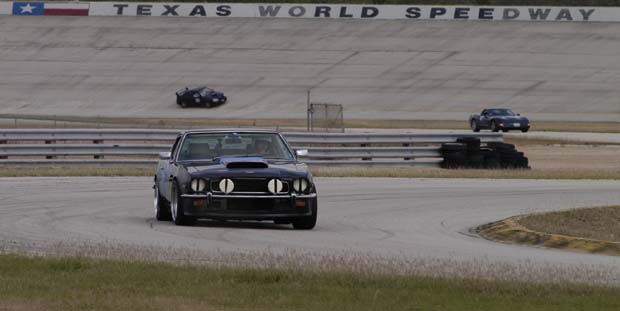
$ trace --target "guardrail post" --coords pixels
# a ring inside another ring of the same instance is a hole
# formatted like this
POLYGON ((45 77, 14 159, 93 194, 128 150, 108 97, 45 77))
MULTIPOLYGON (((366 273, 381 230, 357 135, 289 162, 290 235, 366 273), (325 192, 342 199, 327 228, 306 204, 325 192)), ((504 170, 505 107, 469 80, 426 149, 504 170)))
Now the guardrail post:
MULTIPOLYGON (((54 144, 57 142, 53 140, 47 140, 46 139, 45 144, 54 144)), ((54 159, 58 157, 52 155, 48 155, 47 154, 46 159, 54 159)))
MULTIPOLYGON (((103 155, 99 155, 95 154, 94 157, 94 159, 103 159, 104 157, 103 155)), ((103 143, 103 140, 93 140, 93 144, 99 144, 103 143)))
MULTIPOLYGON (((0 140, 0 144, 7 144, 7 141, 5 140, 0 140)), ((0 156, 0 159, 6 159, 9 157, 5 156, 0 156)))
MULTIPOLYGON (((404 147, 408 147, 411 145, 407 143, 405 143, 401 145, 404 147)), ((414 158, 409 157, 405 157, 404 160, 411 160, 414 158)))
MULTIPOLYGON (((363 157, 362 160, 372 161, 371 160, 373 159, 371 158, 363 157)), ((371 144, 361 144, 361 147, 367 147, 371 144)))

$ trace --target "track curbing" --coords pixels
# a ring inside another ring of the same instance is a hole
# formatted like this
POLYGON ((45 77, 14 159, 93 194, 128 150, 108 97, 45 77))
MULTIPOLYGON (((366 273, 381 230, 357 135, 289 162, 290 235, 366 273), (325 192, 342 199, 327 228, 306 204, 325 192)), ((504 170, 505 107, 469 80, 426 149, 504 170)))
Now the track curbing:
POLYGON ((528 215, 521 215, 508 218, 476 227, 474 231, 484 238, 491 241, 503 243, 516 244, 558 249, 565 249, 582 252, 620 256, 620 242, 607 241, 549 233, 531 230, 518 223, 518 220, 528 215))

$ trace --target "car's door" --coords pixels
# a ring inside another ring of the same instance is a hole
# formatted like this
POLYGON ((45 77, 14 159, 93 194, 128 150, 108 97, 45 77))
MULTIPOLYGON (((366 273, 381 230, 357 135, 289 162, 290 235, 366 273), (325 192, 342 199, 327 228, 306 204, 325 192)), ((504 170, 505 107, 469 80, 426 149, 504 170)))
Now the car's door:
POLYGON ((159 183, 160 190, 163 196, 169 201, 171 200, 170 189, 170 177, 176 173, 175 166, 177 149, 178 149, 183 136, 179 135, 176 139, 170 151, 170 158, 162 164, 160 175, 159 183))
POLYGON ((203 99, 200 91, 196 91, 192 93, 191 102, 192 100, 192 105, 196 106, 200 105, 204 103, 204 101, 203 99))
POLYGON ((489 117, 488 112, 486 109, 481 112, 479 120, 479 127, 488 127, 489 125, 489 117))

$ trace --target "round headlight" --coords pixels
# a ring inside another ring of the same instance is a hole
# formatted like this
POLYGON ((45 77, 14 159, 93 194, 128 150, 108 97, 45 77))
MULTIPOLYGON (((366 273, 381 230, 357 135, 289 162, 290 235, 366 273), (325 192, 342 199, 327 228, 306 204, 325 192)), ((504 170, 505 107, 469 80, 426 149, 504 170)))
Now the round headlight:
POLYGON ((196 179, 192 179, 191 184, 191 189, 195 192, 201 192, 205 190, 206 186, 206 181, 203 179, 198 178, 196 179))
POLYGON ((227 194, 231 193, 234 189, 235 186, 233 181, 230 179, 225 179, 227 178, 220 180, 219 185, 220 191, 221 191, 227 194))
POLYGON ((274 194, 281 193, 283 188, 283 184, 281 180, 277 179, 271 179, 268 183, 268 190, 272 193, 274 194))
POLYGON ((305 178, 301 178, 299 179, 295 179, 293 182, 293 187, 295 191, 300 192, 307 190, 308 186, 308 182, 305 178))

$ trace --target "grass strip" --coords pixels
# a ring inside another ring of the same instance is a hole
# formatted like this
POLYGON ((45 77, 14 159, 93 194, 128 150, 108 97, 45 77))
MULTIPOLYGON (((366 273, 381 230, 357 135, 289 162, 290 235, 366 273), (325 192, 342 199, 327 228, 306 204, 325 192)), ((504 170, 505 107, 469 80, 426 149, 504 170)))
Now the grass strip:
MULTIPOLYGON (((556 169, 506 170, 456 169, 402 167, 385 168, 377 167, 310 167, 311 171, 315 177, 383 177, 406 178, 471 178, 494 179, 547 179, 552 180, 556 179, 575 180, 620 180, 620 168, 616 169, 556 169)), ((0 166, 0 177, 42 177, 65 176, 153 176, 155 167, 144 167, 140 166, 132 167, 105 167, 73 166, 69 167, 55 166, 26 166, 22 167, 0 166)))
POLYGON ((521 225, 531 230, 569 236, 575 236, 590 239, 618 242, 620 247, 620 206, 606 206, 602 207, 584 208, 571 209, 563 211, 559 211, 533 214, 521 217, 516 221, 521 225))
POLYGON ((476 229, 481 236, 494 241, 562 249, 567 249, 585 252, 620 256, 620 206, 606 206, 604 207, 584 208, 533 214, 513 217, 481 226, 476 229))
POLYGON ((7 310, 252 310, 444 310, 448 311, 471 310, 598 310, 618 310, 620 306, 620 289, 596 285, 520 283, 458 278, 440 278, 387 275, 368 275, 343 272, 319 272, 306 270, 217 267, 201 265, 175 265, 160 263, 62 257, 58 258, 0 255, 0 309, 7 310))
MULTIPOLYGON (((4 126, 20 127, 20 123, 39 121, 42 127, 118 127, 175 128, 194 127, 206 128, 213 127, 254 127, 277 128, 306 128, 306 119, 229 119, 207 118, 133 118, 105 117, 51 116, 4 114, 0 114, 0 119, 13 120, 12 125, 10 121, 4 126)), ((408 129, 470 129, 467 120, 393 120, 370 119, 344 119, 345 128, 408 129)), ((620 133, 620 122, 561 121, 532 121, 532 131, 580 132, 609 133, 620 133)), ((36 126, 28 123, 28 127, 36 126)))

